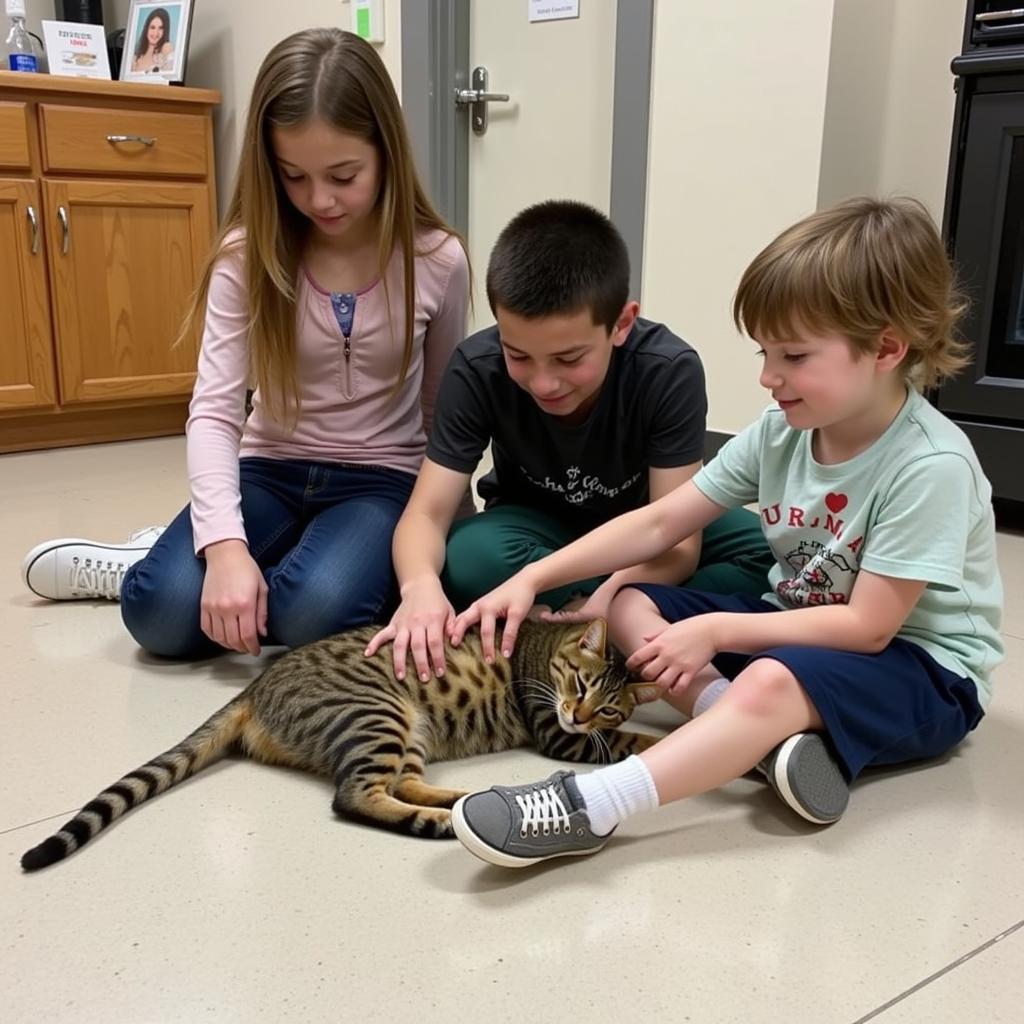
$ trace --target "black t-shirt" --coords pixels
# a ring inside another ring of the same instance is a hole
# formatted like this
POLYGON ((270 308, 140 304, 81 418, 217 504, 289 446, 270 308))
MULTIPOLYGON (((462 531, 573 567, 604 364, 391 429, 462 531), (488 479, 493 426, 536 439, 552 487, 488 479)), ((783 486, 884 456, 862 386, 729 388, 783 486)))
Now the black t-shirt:
POLYGON ((545 512, 580 533, 649 501, 649 467, 672 468, 702 460, 707 406, 703 368, 697 352, 661 324, 638 319, 624 344, 615 348, 596 403, 583 423, 571 426, 542 411, 531 396, 511 379, 506 370, 497 327, 486 328, 464 341, 453 354, 440 385, 426 454, 433 462, 458 472, 473 473, 489 442, 493 446, 494 470, 480 480, 478 490, 487 507, 500 503, 522 505, 545 512))

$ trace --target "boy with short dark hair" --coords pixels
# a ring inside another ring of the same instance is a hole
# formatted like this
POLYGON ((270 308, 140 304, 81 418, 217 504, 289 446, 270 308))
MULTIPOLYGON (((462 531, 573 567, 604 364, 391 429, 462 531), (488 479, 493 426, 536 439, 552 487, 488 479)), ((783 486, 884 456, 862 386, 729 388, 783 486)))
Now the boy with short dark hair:
MULTIPOLYGON (((420 677, 444 669, 443 641, 455 613, 529 563, 565 545, 601 523, 665 495, 691 477, 702 465, 707 404, 702 366, 696 352, 663 325, 638 318, 639 304, 629 300, 629 258, 622 237, 604 214, 578 202, 550 201, 528 208, 515 217, 498 237, 487 270, 487 295, 498 324, 467 339, 454 353, 440 388, 426 457, 413 493, 394 535, 393 555, 403 600, 390 625, 375 637, 370 649, 393 639, 396 671, 403 674, 409 649, 420 677), (478 485, 487 510, 451 526, 462 495, 488 444, 493 450, 494 468, 478 485)), ((688 538, 650 562, 539 595, 539 601, 558 609, 575 593, 590 595, 583 608, 594 617, 604 614, 617 590, 629 582, 693 583, 714 592, 762 594, 771 558, 753 514, 739 508, 725 516, 712 531, 688 538)))

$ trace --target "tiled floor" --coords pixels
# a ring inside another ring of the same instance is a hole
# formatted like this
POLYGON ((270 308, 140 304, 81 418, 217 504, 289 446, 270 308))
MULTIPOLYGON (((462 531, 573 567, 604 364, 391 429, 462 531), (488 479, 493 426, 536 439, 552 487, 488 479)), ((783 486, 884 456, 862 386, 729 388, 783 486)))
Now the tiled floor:
MULTIPOLYGON (((132 528, 166 520, 185 499, 183 443, 172 439, 0 457, 0 607, 6 624, 0 636, 0 1020, 5 1022, 390 1021, 643 1021, 933 1024, 1021 1020, 1024 988, 1024 836, 1024 535, 1001 534, 999 555, 1007 593, 1007 662, 997 675, 997 703, 975 736, 944 764, 871 777, 856 786, 850 811, 826 831, 803 826, 760 784, 749 780, 627 824, 601 856, 517 874, 486 867, 452 845, 405 839, 334 820, 325 781, 245 762, 225 762, 122 821, 79 855, 37 875, 22 875, 17 859, 106 784, 180 738, 256 674, 254 661, 234 656, 193 666, 155 664, 134 649, 111 603, 39 603, 19 585, 20 556, 34 541, 61 534, 122 538, 132 528)), ((462 786, 531 779, 550 768, 537 754, 523 751, 431 768, 433 778, 462 786)))

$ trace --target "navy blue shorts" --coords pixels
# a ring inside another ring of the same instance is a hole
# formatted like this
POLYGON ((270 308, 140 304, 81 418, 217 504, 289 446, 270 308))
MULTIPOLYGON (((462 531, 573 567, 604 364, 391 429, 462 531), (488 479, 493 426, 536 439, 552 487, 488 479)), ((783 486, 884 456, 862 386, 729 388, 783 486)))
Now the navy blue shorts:
MULTIPOLYGON (((853 780, 865 766, 890 765, 940 756, 956 746, 984 717, 973 681, 944 668, 921 647, 897 637, 881 653, 857 653, 827 648, 783 645, 751 655, 722 652, 713 659, 714 667, 731 680, 750 662, 765 657, 779 661, 792 672, 817 709, 848 779, 853 780)), ((767 601, 742 595, 727 596, 668 586, 643 584, 635 586, 652 600, 665 618, 672 622, 711 612, 767 613, 780 611, 767 601)))

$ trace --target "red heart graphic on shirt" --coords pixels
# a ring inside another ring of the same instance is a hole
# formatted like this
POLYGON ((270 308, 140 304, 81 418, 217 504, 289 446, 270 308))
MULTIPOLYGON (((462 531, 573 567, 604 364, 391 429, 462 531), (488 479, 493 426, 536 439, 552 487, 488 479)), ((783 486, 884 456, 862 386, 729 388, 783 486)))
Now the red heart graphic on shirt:
POLYGON ((833 513, 837 514, 843 510, 848 504, 848 499, 846 495, 829 492, 826 496, 825 503, 828 509, 833 513))

